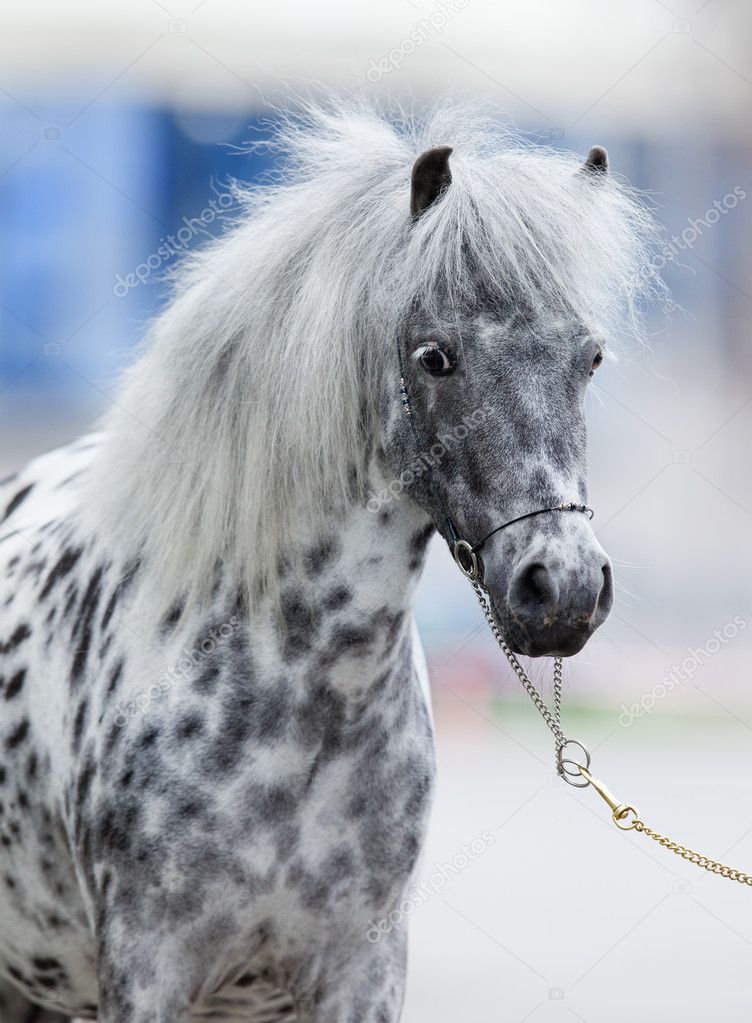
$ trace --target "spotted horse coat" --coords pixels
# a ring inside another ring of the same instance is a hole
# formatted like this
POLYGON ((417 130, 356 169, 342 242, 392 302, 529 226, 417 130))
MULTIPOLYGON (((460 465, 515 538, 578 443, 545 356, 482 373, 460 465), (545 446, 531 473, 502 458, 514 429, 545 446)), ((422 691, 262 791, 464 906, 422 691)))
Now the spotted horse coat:
POLYGON ((1 1023, 53 1023, 71 1015, 114 1023, 154 1023, 179 1019, 190 1004, 193 1020, 394 1020, 403 994, 405 939, 399 926, 373 943, 368 929, 396 905, 410 877, 424 833, 434 770, 431 723, 409 605, 430 532, 423 521, 401 515, 397 529, 387 508, 377 517, 360 506, 335 531, 291 546, 280 593, 283 629, 273 608, 262 606, 250 621, 232 578, 219 571, 210 607, 180 617, 176 608, 155 625, 149 618, 148 580, 136 559, 116 559, 101 536, 84 536, 77 524, 79 494, 100 439, 96 435, 36 460, 0 489, 3 596, 0 697, 0 977, 1 1023))
POLYGON ((350 108, 288 134, 296 179, 241 198, 248 218, 204 255, 193 258, 120 394, 104 431, 37 460, 0 488, 0 1023, 47 1023, 76 1016, 112 1023, 282 1023, 398 1023, 405 981, 405 927, 378 927, 404 897, 424 836, 435 769, 423 663, 410 616, 415 587, 434 527, 450 540, 447 514, 464 538, 494 537, 482 549, 484 583, 500 626, 515 651, 535 656, 575 654, 607 617, 613 595, 611 567, 586 515, 525 514, 587 499, 585 396, 617 313, 635 322, 640 285, 651 286, 650 221, 626 189, 608 179, 606 152, 594 147, 584 164, 551 151, 536 155, 493 123, 481 130, 474 111, 438 109, 420 134, 350 108))

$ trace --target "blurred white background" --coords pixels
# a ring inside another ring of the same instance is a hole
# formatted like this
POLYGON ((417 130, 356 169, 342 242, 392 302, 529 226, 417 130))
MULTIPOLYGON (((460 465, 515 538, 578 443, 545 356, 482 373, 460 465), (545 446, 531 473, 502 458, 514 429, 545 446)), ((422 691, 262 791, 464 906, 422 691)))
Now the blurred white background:
MULTIPOLYGON (((389 0, 368 7, 339 1, 239 5, 223 0, 3 4, 0 19, 0 471, 73 437, 107 407, 118 373, 164 295, 165 259, 126 292, 118 283, 148 261, 164 238, 207 209, 228 175, 257 181, 269 163, 236 147, 266 130, 271 107, 324 87, 387 94, 416 107, 450 90, 490 101, 535 141, 585 153, 593 142, 607 146, 614 169, 651 194, 667 232, 666 276, 682 311, 651 323, 650 349, 633 346, 603 368, 590 400, 591 496, 598 535, 616 563, 617 600, 610 620, 566 670, 566 726, 594 751, 594 769, 658 829, 739 867, 752 869, 752 693, 748 684, 752 634, 752 493, 748 449, 752 412, 752 362, 748 326, 752 303, 752 191, 749 129, 752 94, 752 8, 739 0, 635 1, 389 0)), ((471 594, 441 546, 435 546, 421 591, 419 610, 435 695, 441 774, 420 905, 411 908, 412 964, 405 1019, 409 1023, 473 1020, 625 1022, 640 1016, 732 1023, 748 1018, 752 916, 749 890, 701 873, 636 835, 619 835, 594 794, 571 791, 553 777, 550 737, 482 627, 471 594), (468 857, 461 849, 474 841, 483 851, 468 857)), ((188 248, 222 227, 216 219, 190 236, 188 248)), ((531 673, 547 687, 550 669, 536 662, 531 673)))

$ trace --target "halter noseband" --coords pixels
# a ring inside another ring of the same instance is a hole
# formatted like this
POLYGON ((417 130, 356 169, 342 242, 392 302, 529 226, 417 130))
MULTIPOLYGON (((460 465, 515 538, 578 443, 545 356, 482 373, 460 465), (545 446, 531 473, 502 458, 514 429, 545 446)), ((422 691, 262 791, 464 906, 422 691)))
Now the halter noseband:
POLYGON ((483 565, 477 554, 489 539, 497 533, 518 522, 543 514, 554 512, 576 511, 587 514, 590 520, 594 515, 594 511, 588 505, 575 503, 564 503, 559 505, 539 509, 522 514, 492 529, 481 541, 474 545, 459 537, 451 519, 446 519, 453 539, 450 546, 453 557, 461 572, 470 580, 481 581, 483 565))
MULTIPOLYGON (((439 507, 441 508, 449 536, 447 540, 454 560, 461 572, 474 583, 483 583, 483 563, 479 556, 480 551, 491 537, 497 533, 519 522, 542 514, 571 511, 587 514, 590 520, 594 517, 594 511, 587 505, 573 502, 537 509, 518 516, 494 528, 475 545, 460 537, 452 519, 434 484, 429 463, 429 484, 439 507)), ((403 410, 411 423, 416 443, 420 449, 420 443, 405 380, 401 348, 398 341, 398 358, 400 373, 400 397, 403 410)))

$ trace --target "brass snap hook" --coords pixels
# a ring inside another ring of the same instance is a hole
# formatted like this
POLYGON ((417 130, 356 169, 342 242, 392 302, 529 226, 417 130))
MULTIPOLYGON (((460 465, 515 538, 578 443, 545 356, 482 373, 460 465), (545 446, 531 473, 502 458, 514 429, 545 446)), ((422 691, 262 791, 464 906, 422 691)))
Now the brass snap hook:
POLYGON ((631 830, 642 824, 639 812, 633 805, 623 803, 611 793, 604 783, 590 774, 588 767, 580 767, 580 773, 587 783, 592 786, 595 790, 611 809, 613 822, 621 830, 626 831, 631 830))

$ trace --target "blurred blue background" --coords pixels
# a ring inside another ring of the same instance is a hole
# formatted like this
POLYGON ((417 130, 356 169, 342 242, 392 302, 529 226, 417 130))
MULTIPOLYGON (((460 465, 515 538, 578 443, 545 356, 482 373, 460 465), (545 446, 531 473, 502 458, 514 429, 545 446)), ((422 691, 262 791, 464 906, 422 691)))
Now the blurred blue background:
MULTIPOLYGON (((650 322, 650 346, 628 346, 601 370, 588 402, 594 525, 615 566, 618 599, 608 622, 565 672, 569 726, 589 743, 612 784, 688 841, 752 864, 752 690, 752 484, 748 444, 752 425, 752 193, 749 115, 752 96, 752 10, 741 0, 566 2, 492 3, 488 0, 388 0, 372 9, 338 2, 241 5, 215 0, 189 4, 76 2, 60 6, 4 4, 0 62, 0 473, 81 433, 106 409, 150 317, 160 308, 180 253, 222 230, 227 180, 262 181, 272 157, 243 143, 268 136, 276 105, 321 87, 370 91, 419 105, 448 90, 488 100, 534 139, 584 154, 594 142, 607 146, 613 170, 649 193, 667 233, 666 274, 679 310, 650 322)), ((549 738, 486 635, 467 587, 438 543, 431 551, 417 612, 431 670, 442 773, 428 862, 449 862, 463 841, 488 829, 500 839, 415 915, 407 1020, 485 1019, 500 1012, 498 986, 505 987, 511 1020, 586 1019, 632 1020, 650 996, 688 1023, 716 1014, 718 991, 724 990, 729 1020, 744 1018, 752 923, 735 895, 610 831, 551 776, 549 738), (670 948, 657 971, 650 950, 670 948)), ((530 670, 547 692, 549 669, 538 662, 530 670)))

